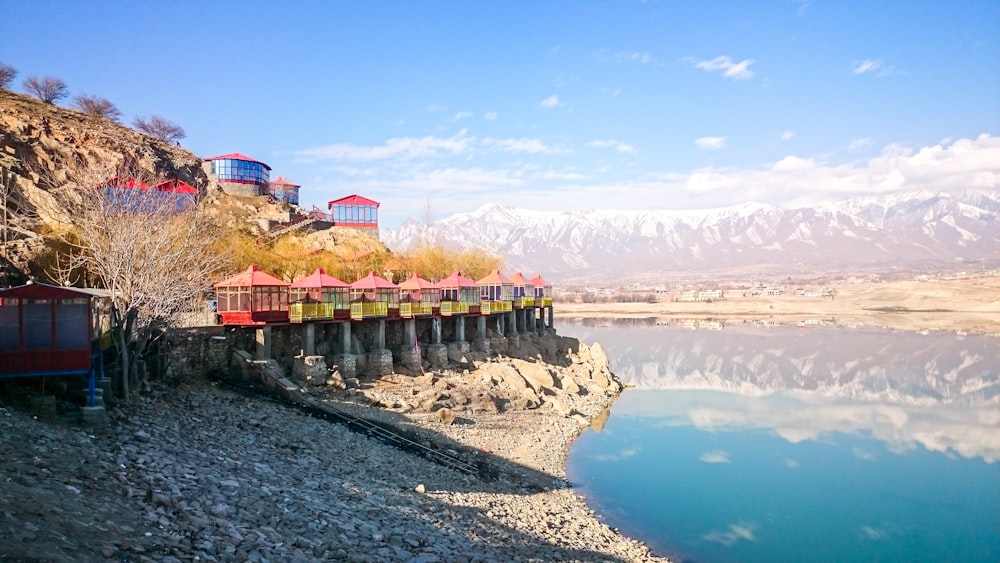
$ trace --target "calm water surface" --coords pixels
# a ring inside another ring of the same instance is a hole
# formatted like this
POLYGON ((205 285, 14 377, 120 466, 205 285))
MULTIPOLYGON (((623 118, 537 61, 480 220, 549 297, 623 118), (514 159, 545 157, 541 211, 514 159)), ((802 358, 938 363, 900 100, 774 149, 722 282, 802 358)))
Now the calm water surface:
POLYGON ((585 432, 573 447, 568 466, 569 477, 607 523, 647 542, 655 551, 689 561, 1000 561, 1000 348, 1000 340, 993 337, 947 333, 924 334, 821 326, 789 327, 707 324, 698 327, 658 326, 652 321, 561 324, 559 332, 604 345, 617 376, 636 386, 617 401, 602 428, 585 432))

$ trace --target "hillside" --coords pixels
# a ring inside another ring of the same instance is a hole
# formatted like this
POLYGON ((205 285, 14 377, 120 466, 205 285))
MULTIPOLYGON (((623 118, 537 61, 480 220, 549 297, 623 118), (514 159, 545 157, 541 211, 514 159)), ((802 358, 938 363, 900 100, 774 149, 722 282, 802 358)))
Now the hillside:
MULTIPOLYGON (((136 159, 135 166, 154 178, 178 179, 198 189, 216 221, 223 227, 244 232, 247 247, 259 246, 265 225, 288 220, 297 210, 265 198, 247 198, 223 194, 214 178, 206 173, 202 159, 181 146, 163 142, 119 123, 52 104, 46 104, 27 96, 0 89, 0 184, 8 188, 0 191, 0 206, 6 205, 17 218, 6 222, 0 246, 0 284, 21 283, 24 278, 18 273, 33 270, 39 255, 47 249, 43 233, 58 229, 58 219, 45 213, 54 206, 45 205, 50 188, 84 175, 89 168, 106 162, 120 163, 125 153, 136 159)), ((308 235, 295 231, 286 237, 298 242, 296 248, 327 251, 340 256, 353 257, 366 252, 388 252, 379 242, 364 235, 339 229, 331 229, 308 235)), ((267 242, 274 245, 276 238, 267 242)))

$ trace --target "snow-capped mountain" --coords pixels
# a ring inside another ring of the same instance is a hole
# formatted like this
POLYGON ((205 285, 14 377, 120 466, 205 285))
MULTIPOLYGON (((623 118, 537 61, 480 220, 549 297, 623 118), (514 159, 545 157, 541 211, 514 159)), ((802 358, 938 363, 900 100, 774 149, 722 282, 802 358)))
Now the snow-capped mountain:
POLYGON ((651 210, 533 211, 489 203, 470 213, 457 214, 427 226, 414 220, 382 233, 382 241, 394 250, 403 251, 424 240, 459 248, 474 247, 487 249, 503 257, 509 270, 542 271, 551 279, 606 279, 652 275, 727 271, 752 272, 832 271, 856 268, 933 267, 964 261, 975 263, 1000 261, 1000 197, 997 193, 969 192, 961 196, 916 192, 900 196, 859 198, 811 207, 783 208, 753 202, 719 209, 691 211, 651 210))

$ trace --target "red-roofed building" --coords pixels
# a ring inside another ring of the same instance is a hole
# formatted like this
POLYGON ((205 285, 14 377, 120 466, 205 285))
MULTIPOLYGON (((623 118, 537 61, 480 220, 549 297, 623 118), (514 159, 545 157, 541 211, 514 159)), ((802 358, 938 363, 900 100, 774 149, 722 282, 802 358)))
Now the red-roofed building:
POLYGON ((537 307, 551 307, 553 293, 551 284, 543 279, 540 274, 536 274, 530 281, 534 288, 535 303, 533 304, 537 307))
POLYGON ((398 315, 399 305, 399 286, 378 276, 373 271, 366 276, 358 280, 350 285, 351 293, 351 318, 357 320, 374 317, 385 317, 391 315, 398 315))
POLYGON ((295 323, 300 323, 304 320, 325 319, 349 319, 349 312, 348 293, 350 285, 328 274, 321 268, 317 268, 313 273, 290 284, 289 289, 289 321, 295 323))
POLYGON ((521 272, 516 272, 510 279, 513 285, 513 307, 517 308, 534 307, 534 285, 521 274, 521 272))
POLYGON ((209 172, 217 177, 220 187, 227 193, 245 196, 257 196, 266 195, 269 190, 269 176, 271 169, 267 164, 239 153, 230 153, 222 155, 208 157, 203 160, 210 165, 209 172))
POLYGON ((349 227, 373 232, 374 237, 378 238, 378 209, 380 203, 356 194, 330 201, 328 205, 331 215, 333 226, 349 227))
POLYGON ((440 313, 444 316, 469 313, 479 314, 480 309, 480 289, 475 281, 462 275, 459 271, 455 270, 446 278, 437 283, 437 287, 441 290, 441 302, 440 313))
POLYGON ((217 311, 222 319, 222 324, 248 326, 288 321, 288 283, 260 271, 256 265, 251 265, 248 269, 234 276, 213 285, 217 294, 217 311))
POLYGON ((440 305, 441 292, 437 285, 413 273, 413 276, 398 285, 401 291, 400 308, 400 316, 407 318, 417 315, 431 315, 440 305))
POLYGON ((295 205, 299 205, 299 193, 300 185, 292 183, 283 177, 279 176, 279 178, 269 183, 269 193, 276 199, 283 202, 295 205))
POLYGON ((502 275, 498 269, 491 272, 476 282, 480 288, 481 300, 481 314, 487 314, 509 312, 512 310, 513 291, 513 286, 512 282, 502 275))

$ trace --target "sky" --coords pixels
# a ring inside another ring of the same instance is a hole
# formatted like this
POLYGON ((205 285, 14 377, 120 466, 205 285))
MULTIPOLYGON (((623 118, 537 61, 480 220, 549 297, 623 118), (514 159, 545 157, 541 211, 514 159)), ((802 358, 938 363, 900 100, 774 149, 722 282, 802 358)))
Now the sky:
POLYGON ((537 210, 638 209, 709 209, 750 202, 789 206, 921 190, 956 193, 971 188, 1000 191, 1000 0, 556 1, 184 1, 0 0, 0 61, 18 70, 14 91, 27 76, 54 76, 65 81, 72 95, 96 95, 114 102, 128 124, 136 117, 163 116, 186 130, 182 145, 201 157, 240 152, 271 165, 273 174, 301 184, 300 203, 325 209, 329 200, 356 193, 380 202, 380 224, 392 228, 410 217, 422 222, 496 203, 537 210))

